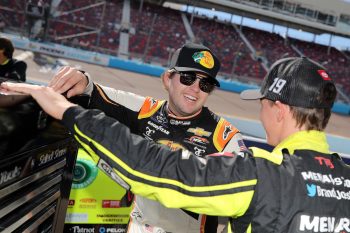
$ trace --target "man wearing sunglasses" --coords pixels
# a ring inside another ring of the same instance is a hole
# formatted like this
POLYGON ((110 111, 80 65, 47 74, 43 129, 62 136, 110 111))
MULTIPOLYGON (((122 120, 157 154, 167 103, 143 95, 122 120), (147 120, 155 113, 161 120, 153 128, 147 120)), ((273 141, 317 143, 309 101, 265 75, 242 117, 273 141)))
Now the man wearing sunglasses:
POLYGON ((90 151, 91 155, 98 164, 106 162, 110 165, 114 175, 125 188, 174 208, 183 208, 200 213, 215 214, 222 216, 229 216, 235 233, 308 233, 312 232, 343 233, 350 233, 350 166, 346 165, 339 155, 331 152, 324 131, 331 116, 331 110, 337 95, 335 83, 323 66, 307 58, 283 58, 274 63, 265 77, 260 90, 247 90, 241 93, 241 99, 260 100, 260 119, 266 131, 267 142, 275 148, 271 153, 262 149, 255 148, 240 154, 227 153, 223 156, 209 155, 205 158, 200 158, 185 150, 172 151, 131 133, 124 125, 96 110, 86 110, 69 102, 62 96, 45 87, 33 86, 26 84, 3 83, 1 86, 11 91, 19 91, 32 95, 47 113, 60 120, 69 128, 81 145, 90 151), (109 138, 112 133, 113 141, 109 138))
MULTIPOLYGON (((169 95, 168 101, 145 97, 99 85, 92 82, 88 75, 69 67, 64 67, 52 80, 49 85, 56 91, 60 93, 67 93, 68 97, 84 93, 90 95, 89 108, 97 108, 103 111, 109 116, 118 120, 129 127, 132 132, 153 141, 166 145, 174 150, 181 148, 189 150, 197 156, 202 157, 206 154, 228 151, 237 153, 245 149, 241 134, 232 124, 210 111, 205 105, 207 99, 215 88, 220 86, 216 76, 220 68, 220 63, 216 56, 207 47, 197 44, 189 43, 184 45, 175 52, 172 58, 170 67, 161 76, 163 84, 169 95)), ((183 233, 216 232, 218 221, 217 217, 200 215, 177 209, 166 208, 157 202, 138 196, 134 199, 133 208, 127 232, 148 232, 149 228, 161 232, 183 233)))

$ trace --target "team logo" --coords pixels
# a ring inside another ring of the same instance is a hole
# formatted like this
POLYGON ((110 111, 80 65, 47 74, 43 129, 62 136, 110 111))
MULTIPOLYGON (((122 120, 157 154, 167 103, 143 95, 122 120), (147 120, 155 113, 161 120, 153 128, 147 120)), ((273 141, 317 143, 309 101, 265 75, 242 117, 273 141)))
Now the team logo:
POLYGON ((329 167, 327 168, 334 169, 334 166, 331 160, 323 157, 318 156, 320 157, 314 157, 314 159, 318 161, 319 165, 329 167))
POLYGON ((120 208, 121 206, 120 201, 118 200, 102 200, 102 208, 120 208))
POLYGON ((322 78, 323 80, 327 81, 331 80, 331 79, 328 74, 327 74, 325 70, 319 70, 317 71, 322 78))
POLYGON ((208 139, 197 136, 191 136, 188 140, 193 143, 206 144, 210 143, 209 142, 209 141, 208 139))
POLYGON ((195 155, 199 157, 203 157, 202 156, 205 151, 206 150, 196 147, 194 147, 195 155))
POLYGON ((231 132, 233 132, 231 128, 231 125, 227 125, 226 124, 225 129, 223 133, 223 139, 226 140, 227 140, 228 137, 231 132))
POLYGON ((155 130, 150 129, 147 125, 146 130, 146 132, 145 132, 147 136, 150 136, 155 133, 155 130))
POLYGON ((170 149, 174 151, 178 149, 185 149, 185 147, 178 143, 176 143, 170 140, 167 140, 163 139, 165 140, 158 140, 157 142, 160 144, 165 145, 170 148, 170 149))
POLYGON ((205 129, 197 127, 195 128, 190 128, 186 131, 192 133, 200 137, 204 136, 208 137, 213 133, 203 130, 205 129))
POLYGON ((210 69, 214 67, 214 61, 213 57, 210 52, 206 51, 202 51, 194 53, 192 57, 195 62, 198 63, 206 68, 210 69))
POLYGON ((73 172, 73 179, 72 188, 75 189, 79 189, 84 188, 90 185, 96 178, 98 173, 98 169, 94 163, 92 161, 84 159, 78 158, 73 172))
POLYGON ((156 119, 159 123, 163 124, 167 123, 167 119, 162 115, 158 115, 157 114, 156 119))

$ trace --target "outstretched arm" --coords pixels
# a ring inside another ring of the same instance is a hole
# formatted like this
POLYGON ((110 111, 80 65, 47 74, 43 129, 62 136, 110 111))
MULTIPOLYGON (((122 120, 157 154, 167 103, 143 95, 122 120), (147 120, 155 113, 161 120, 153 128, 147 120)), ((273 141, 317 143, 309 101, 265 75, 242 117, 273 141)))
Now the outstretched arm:
POLYGON ((139 136, 131 134, 128 128, 114 119, 107 116, 98 110, 86 110, 69 102, 61 95, 54 92, 51 88, 34 86, 23 84, 2 84, 3 87, 13 91, 18 91, 32 95, 46 112, 56 118, 61 120, 73 134, 75 138, 86 150, 98 165, 102 169, 114 180, 134 193, 160 202, 168 208, 183 208, 194 212, 219 216, 241 216, 246 212, 252 199, 257 181, 255 163, 249 156, 211 156, 206 160, 200 159, 189 152, 180 150, 172 151, 168 148, 149 141, 139 136))
POLYGON ((8 91, 14 91, 22 93, 31 95, 38 103, 43 109, 43 110, 56 119, 60 120, 63 118, 63 114, 68 108, 76 105, 68 101, 65 97, 60 94, 56 93, 52 88, 48 87, 41 86, 22 83, 15 83, 5 82, 1 84, 1 90, 5 92, 8 91))

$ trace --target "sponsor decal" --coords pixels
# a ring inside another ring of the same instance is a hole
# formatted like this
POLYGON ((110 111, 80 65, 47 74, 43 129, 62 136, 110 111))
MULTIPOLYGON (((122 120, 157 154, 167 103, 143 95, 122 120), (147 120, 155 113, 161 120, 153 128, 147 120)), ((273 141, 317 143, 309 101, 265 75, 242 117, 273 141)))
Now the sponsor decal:
POLYGON ((15 166, 12 170, 8 170, 2 171, 0 173, 0 185, 1 185, 5 183, 9 182, 15 179, 20 176, 22 168, 23 167, 15 166))
POLYGON ((100 159, 98 163, 98 167, 107 175, 113 180, 125 189, 128 190, 130 189, 130 186, 116 174, 112 168, 104 160, 100 159))
POLYGON ((324 184, 330 184, 336 186, 342 186, 346 188, 350 188, 350 180, 343 177, 333 177, 333 175, 331 174, 323 174, 309 171, 307 172, 302 172, 301 174, 303 178, 305 181, 309 181, 318 182, 324 184))
POLYGON ((102 208, 118 208, 122 207, 120 205, 120 200, 102 200, 102 208))
POLYGON ((71 207, 75 205, 75 200, 71 200, 71 198, 68 202, 68 207, 71 207))
POLYGON ((350 218, 346 217, 342 217, 320 216, 316 216, 302 215, 301 214, 300 219, 299 231, 304 232, 326 232, 345 233, 349 233, 350 231, 350 218))
POLYGON ((173 125, 183 125, 187 126, 191 124, 191 121, 184 121, 180 120, 170 119, 170 124, 173 125))
POLYGON ((313 184, 306 184, 307 191, 307 195, 310 197, 314 197, 319 196, 317 197, 333 198, 339 200, 350 200, 350 191, 346 191, 338 190, 334 188, 330 189, 323 188, 317 185, 313 184))
POLYGON ((185 147, 178 143, 173 141, 164 139, 165 140, 158 140, 157 143, 164 145, 165 145, 171 149, 173 151, 180 149, 186 149, 185 147))
POLYGON ((213 141, 214 145, 217 150, 218 151, 222 151, 225 147, 227 144, 237 132, 240 132, 236 128, 232 126, 229 122, 222 118, 221 118, 218 123, 213 136, 213 141))
POLYGON ((155 130, 154 130, 147 126, 146 129, 146 130, 145 134, 150 137, 152 135, 155 133, 155 130))
POLYGON ((81 201, 79 202, 84 203, 95 203, 98 201, 96 199, 92 198, 84 198, 79 200, 81 201))
POLYGON ((330 76, 329 76, 325 70, 319 70, 317 71, 322 78, 322 79, 326 81, 331 80, 330 76))
POLYGON ((147 124, 151 126, 156 130, 161 132, 167 135, 169 135, 169 131, 163 128, 163 126, 158 125, 151 121, 148 121, 147 124))
POLYGON ((204 136, 207 137, 208 137, 213 133, 211 132, 206 131, 202 128, 197 127, 195 128, 190 128, 186 131, 192 133, 200 137, 204 136))
POLYGON ((98 169, 94 163, 95 162, 93 162, 89 160, 78 158, 75 165, 73 173, 73 179, 72 188, 75 189, 81 189, 86 187, 90 185, 96 178, 98 173, 98 169))
POLYGON ((156 118, 157 121, 162 124, 166 124, 167 122, 167 118, 163 116, 165 115, 160 114, 161 115, 157 115, 156 118))
POLYGON ((112 228, 104 227, 100 227, 99 229, 99 233, 122 233, 126 231, 126 229, 120 229, 112 228))
POLYGON ((214 67, 214 61, 213 57, 209 51, 199 51, 201 52, 197 52, 192 55, 193 60, 197 63, 198 63, 206 68, 210 69, 214 67))
POLYGON ((237 141, 239 148, 240 151, 247 151, 247 149, 242 139, 241 139, 237 141))
POLYGON ((319 165, 329 167, 330 169, 334 169, 334 166, 330 159, 329 159, 322 157, 318 156, 320 157, 314 157, 315 160, 318 161, 319 165))
POLYGON ((94 233, 95 231, 94 227, 85 227, 75 226, 71 228, 73 233, 94 233))
POLYGON ((148 97, 147 97, 144 102, 139 113, 138 118, 139 119, 147 118, 153 116, 156 112, 162 105, 165 102, 163 101, 158 101, 152 98, 148 97))
POLYGON ((135 219, 140 222, 141 220, 142 222, 143 217, 141 212, 133 210, 131 213, 131 217, 134 219, 135 219))
POLYGON ((188 139, 187 140, 193 143, 206 144, 210 143, 209 142, 209 140, 205 138, 197 136, 192 136, 188 139))
POLYGON ((77 223, 81 222, 82 223, 87 222, 88 218, 88 214, 86 213, 67 213, 65 218, 65 222, 75 222, 77 223))
POLYGON ((223 136, 222 136, 224 140, 228 140, 227 139, 230 133, 234 132, 233 131, 231 127, 231 125, 225 125, 225 128, 223 132, 223 136))
POLYGON ((204 152, 205 152, 205 150, 197 147, 194 147, 194 154, 199 157, 202 157, 204 152))

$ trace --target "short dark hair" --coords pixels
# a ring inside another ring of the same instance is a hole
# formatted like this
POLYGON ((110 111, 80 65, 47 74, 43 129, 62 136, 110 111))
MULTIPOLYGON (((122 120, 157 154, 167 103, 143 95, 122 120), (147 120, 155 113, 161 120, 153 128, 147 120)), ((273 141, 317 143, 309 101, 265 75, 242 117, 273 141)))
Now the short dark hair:
POLYGON ((0 40, 0 50, 4 50, 4 54, 7 58, 12 59, 12 58, 14 51, 14 47, 11 41, 12 40, 6 39, 8 38, 1 37, 0 40))
MULTIPOLYGON (((330 118, 331 114, 331 108, 306 108, 302 107, 290 106, 291 111, 293 115, 293 117, 296 121, 298 127, 305 126, 306 130, 314 130, 323 131, 326 127, 330 118)), ((319 97, 321 102, 325 102, 334 103, 337 93, 336 87, 330 83, 329 85, 325 85, 321 92, 319 97)))

